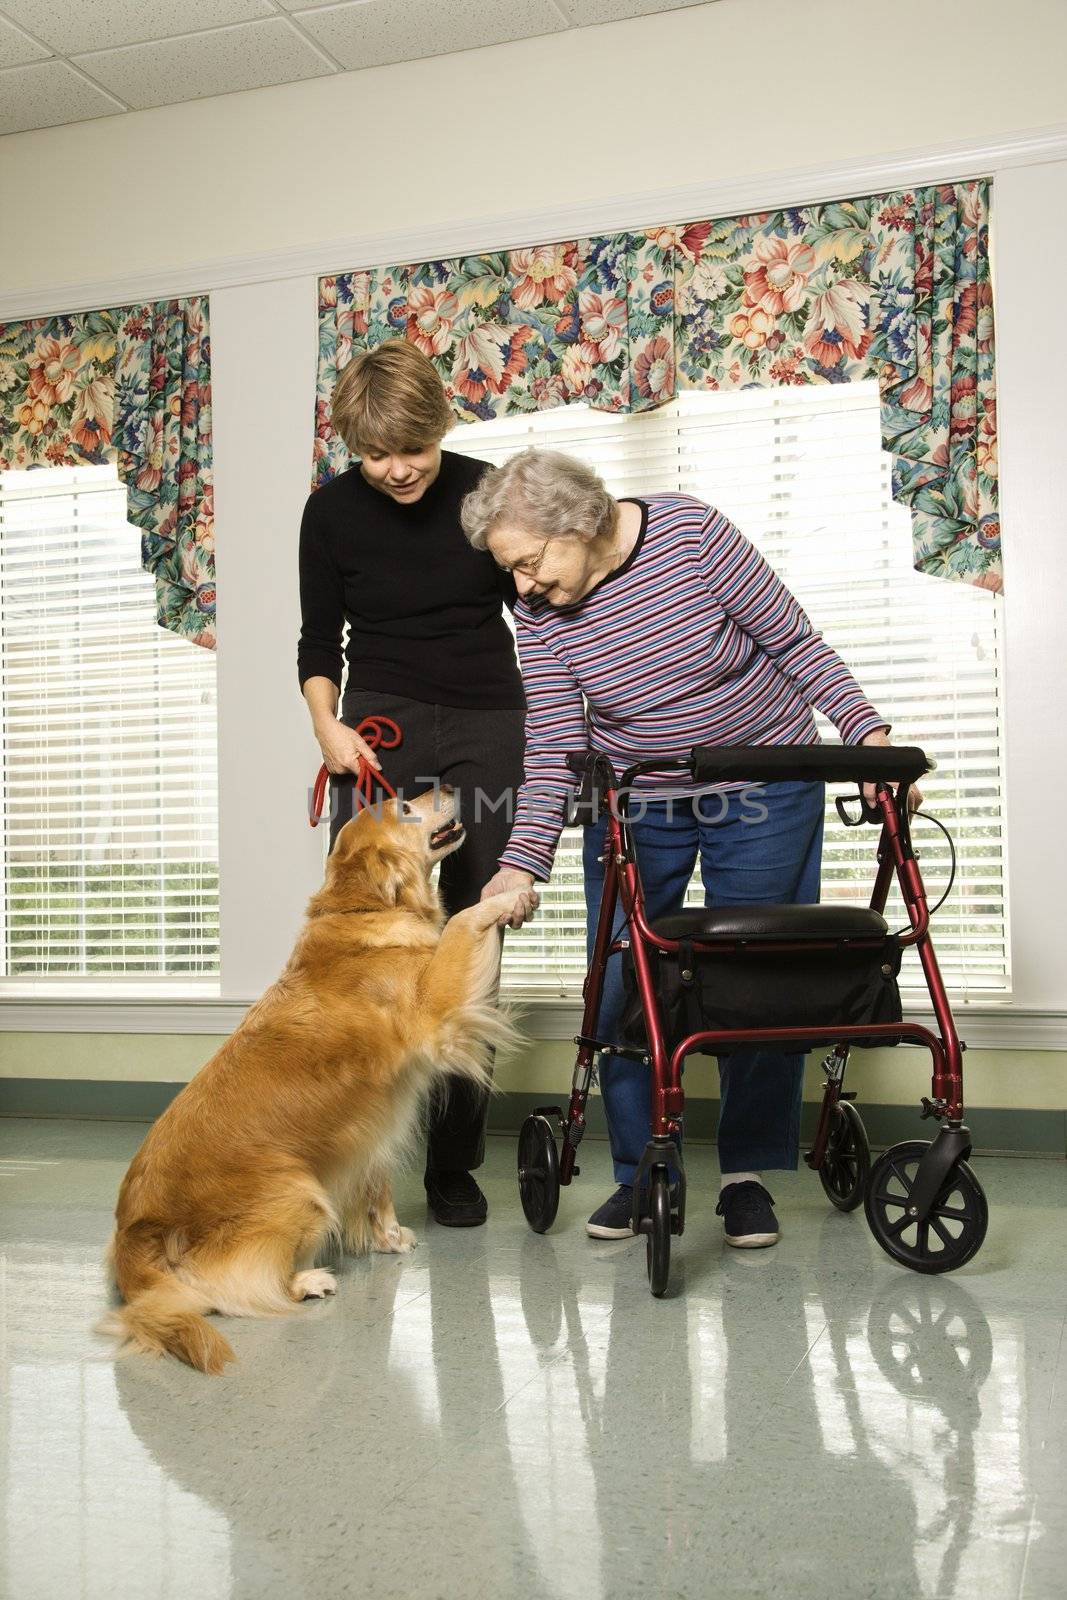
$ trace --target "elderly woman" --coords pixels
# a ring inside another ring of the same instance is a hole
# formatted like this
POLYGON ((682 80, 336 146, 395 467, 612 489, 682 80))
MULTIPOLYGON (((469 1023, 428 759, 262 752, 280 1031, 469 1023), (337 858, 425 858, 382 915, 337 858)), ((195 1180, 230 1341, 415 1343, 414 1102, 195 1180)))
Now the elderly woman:
MULTIPOLYGON (((606 753, 618 771, 658 753, 686 753, 694 744, 785 745, 817 740, 813 707, 830 719, 846 743, 887 744, 888 725, 756 549, 720 511, 687 494, 667 492, 614 500, 592 468, 563 454, 529 449, 485 477, 463 504, 462 524, 474 549, 488 550, 519 591, 514 615, 527 703, 525 776, 507 846, 483 895, 521 885, 530 890, 523 915, 536 903, 535 882, 549 877, 571 779, 565 752, 590 746, 606 753)), ((707 903, 818 901, 825 796, 822 784, 794 782, 770 785, 760 797, 766 820, 756 822, 739 783, 681 801, 643 801, 632 824, 651 918, 678 910, 698 859, 707 903)), ((728 1244, 753 1248, 777 1243, 780 1230, 761 1173, 797 1167, 804 1057, 761 1049, 720 1057, 720 1206, 728 1244)), ((632 1183, 650 1126, 650 1073, 637 1061, 601 1057, 600 1078, 618 1189, 587 1221, 590 1236, 615 1239, 631 1233, 632 1183)), ((585 831, 584 864, 590 949, 600 900, 605 820, 585 831)), ((599 1026, 602 1038, 617 1037, 623 997, 618 963, 609 964, 599 1026)), ((661 777, 679 795, 677 776, 661 777)), ((637 787, 656 789, 655 773, 637 787)))
MULTIPOLYGON (((493 798, 519 784, 522 768, 524 693, 503 608, 514 604, 515 587, 486 554, 468 546, 459 523, 460 506, 489 464, 440 448, 453 420, 441 380, 429 358, 405 341, 389 341, 360 355, 341 371, 332 399, 332 422, 359 462, 309 498, 301 527, 299 566, 302 624, 297 656, 300 684, 333 786, 330 845, 353 810, 353 780, 361 754, 380 764, 355 731, 363 718, 376 713, 394 717, 403 732, 402 744, 388 753, 388 776, 395 787, 413 795, 438 780, 453 786, 467 830, 466 844, 441 865, 440 888, 449 915, 475 902, 507 839, 505 812, 478 809, 478 790, 493 798), (343 663, 342 632, 347 623, 348 639, 343 663), (348 668, 342 699, 342 665, 348 668)), ((458 1077, 430 1115, 425 1186, 435 1220, 450 1226, 477 1226, 487 1217, 486 1200, 472 1174, 483 1159, 488 1096, 458 1077)))

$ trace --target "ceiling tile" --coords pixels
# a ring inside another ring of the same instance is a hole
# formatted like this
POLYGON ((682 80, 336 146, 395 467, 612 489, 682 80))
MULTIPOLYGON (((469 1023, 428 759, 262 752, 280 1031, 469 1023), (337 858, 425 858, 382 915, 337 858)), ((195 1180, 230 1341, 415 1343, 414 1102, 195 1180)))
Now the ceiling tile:
POLYGON ((284 18, 269 20, 117 49, 79 55, 75 59, 92 77, 138 109, 297 81, 332 73, 330 65, 284 18))
POLYGON ((92 4, 71 4, 69 0, 0 0, 0 10, 63 55, 153 40, 277 14, 268 0, 181 0, 179 5, 173 0, 97 0, 92 4))
POLYGON ((0 16, 0 68, 28 63, 49 58, 50 52, 46 47, 29 38, 19 29, 0 16))
POLYGON ((438 55, 565 30, 566 24, 551 0, 510 0, 507 5, 486 6, 483 0, 348 0, 344 3, 297 12, 296 21, 347 69, 351 70, 438 55))
POLYGON ((53 126, 117 113, 126 108, 88 83, 65 62, 46 61, 38 64, 15 67, 0 71, 0 135, 53 126))
POLYGON ((714 0, 559 0, 560 6, 577 27, 609 22, 648 14, 680 9, 701 4, 714 3, 714 0))

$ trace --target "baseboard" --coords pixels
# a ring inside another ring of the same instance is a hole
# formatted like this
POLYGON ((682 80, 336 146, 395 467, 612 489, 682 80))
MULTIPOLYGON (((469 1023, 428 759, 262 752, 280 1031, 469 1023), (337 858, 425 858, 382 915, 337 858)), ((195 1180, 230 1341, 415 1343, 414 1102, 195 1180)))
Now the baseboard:
POLYGON ((0 1116, 117 1121, 151 1121, 158 1117, 185 1085, 180 1082, 0 1078, 0 1116))
MULTIPOLYGON (((967 1110, 967 1124, 973 1135, 975 1152, 986 1154, 1035 1155, 1067 1159, 1067 1111, 977 1107, 967 1110)), ((919 1119, 918 1107, 867 1103, 859 1106, 872 1147, 880 1150, 905 1139, 930 1139, 934 1125, 919 1119)), ((490 1129, 496 1132, 516 1132, 524 1116, 539 1106, 561 1102, 546 1094, 510 1093, 495 1100, 490 1111, 490 1129)), ((688 1138, 714 1143, 717 1135, 719 1100, 701 1098, 686 1101, 685 1125, 688 1138)), ((590 1097, 587 1109, 588 1132, 593 1137, 607 1138, 602 1101, 599 1097, 590 1097)), ((805 1103, 802 1118, 802 1143, 812 1142, 819 1110, 817 1103, 805 1103)))
MULTIPOLYGON (((0 1116, 149 1122, 160 1114, 184 1085, 179 1083, 18 1078, 0 1080, 0 1116)), ((1067 1111, 977 1107, 968 1110, 967 1119, 977 1153, 1067 1158, 1067 1111)), ((860 1107, 872 1146, 879 1149, 906 1139, 930 1137, 932 1125, 919 1120, 916 1107, 874 1103, 860 1107)), ((494 1133, 516 1132, 525 1116, 536 1107, 553 1102, 551 1094, 510 1092, 493 1097, 488 1125, 494 1133)), ((691 1139, 714 1141, 717 1134, 718 1100, 690 1099, 686 1108, 686 1132, 691 1139)), ((591 1137, 606 1138, 602 1100, 594 1095, 588 1103, 588 1128, 591 1137)), ((813 1135, 818 1105, 805 1103, 801 1137, 808 1142, 813 1135)))

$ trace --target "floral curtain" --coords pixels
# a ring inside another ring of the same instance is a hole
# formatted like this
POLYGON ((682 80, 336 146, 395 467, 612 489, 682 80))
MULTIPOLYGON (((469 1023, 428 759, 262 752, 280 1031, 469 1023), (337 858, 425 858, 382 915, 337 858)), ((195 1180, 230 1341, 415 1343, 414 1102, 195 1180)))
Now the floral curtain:
POLYGON ((215 585, 211 433, 210 347, 207 299, 197 297, 0 325, 0 470, 44 466, 116 463, 127 490, 130 521, 141 530, 141 565, 154 576, 159 625, 209 649, 215 645, 215 585))
POLYGON ((319 279, 319 349, 314 478, 319 485, 350 464, 349 453, 330 425, 329 400, 338 373, 355 353, 390 338, 407 338, 434 360, 458 420, 489 418, 583 401, 600 410, 638 412, 664 404, 681 388, 713 390, 878 379, 883 444, 894 456, 893 493, 911 509, 915 565, 920 571, 1001 589, 992 300, 989 272, 989 184, 982 180, 845 201, 644 230, 490 254, 340 273, 319 279))

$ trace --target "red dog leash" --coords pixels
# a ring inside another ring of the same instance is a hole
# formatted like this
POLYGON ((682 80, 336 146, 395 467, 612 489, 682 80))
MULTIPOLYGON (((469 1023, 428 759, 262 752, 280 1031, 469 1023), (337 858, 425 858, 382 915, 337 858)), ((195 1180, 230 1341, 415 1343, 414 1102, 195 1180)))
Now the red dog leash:
MULTIPOLYGON (((402 734, 398 725, 393 719, 383 716, 368 716, 354 730, 370 749, 394 749, 402 742, 402 734)), ((390 797, 395 798, 396 792, 381 771, 375 770, 367 759, 361 754, 355 776, 355 789, 361 805, 368 806, 373 803, 375 783, 390 797)), ((327 766, 323 763, 315 781, 309 818, 310 827, 316 827, 321 819, 326 789, 330 775, 327 766)))

